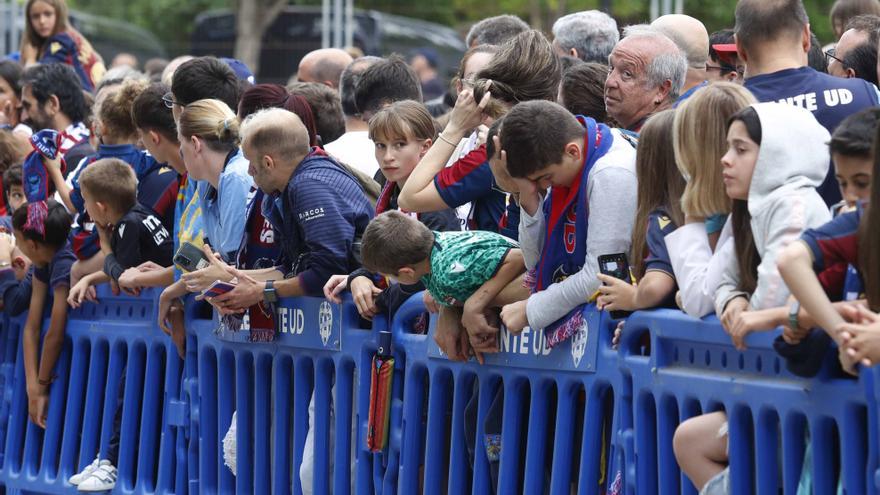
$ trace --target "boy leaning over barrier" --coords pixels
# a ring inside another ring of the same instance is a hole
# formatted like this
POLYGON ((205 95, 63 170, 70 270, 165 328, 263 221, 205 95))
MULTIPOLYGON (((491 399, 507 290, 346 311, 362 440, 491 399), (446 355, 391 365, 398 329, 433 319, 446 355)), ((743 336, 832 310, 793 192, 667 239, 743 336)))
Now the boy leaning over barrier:
POLYGON ((455 349, 455 355, 449 355, 452 360, 468 358, 468 343, 482 363, 482 352, 497 352, 498 328, 487 310, 524 299, 528 294, 521 277, 525 270, 522 254, 516 242, 496 233, 481 231, 449 232, 433 232, 417 220, 397 211, 389 211, 376 217, 364 231, 362 251, 364 267, 405 284, 423 282, 430 294, 442 306, 434 338, 443 349, 455 349), (440 344, 448 338, 458 343, 450 346, 440 344))
POLYGON ((137 179, 134 172, 128 164, 118 159, 110 158, 99 160, 93 163, 81 173, 79 180, 86 209, 101 237, 101 249, 105 254, 103 271, 93 273, 82 278, 70 291, 69 302, 74 307, 78 307, 86 297, 88 286, 110 281, 116 283, 125 270, 149 261, 161 266, 171 266, 173 242, 167 230, 153 210, 137 202, 137 179))

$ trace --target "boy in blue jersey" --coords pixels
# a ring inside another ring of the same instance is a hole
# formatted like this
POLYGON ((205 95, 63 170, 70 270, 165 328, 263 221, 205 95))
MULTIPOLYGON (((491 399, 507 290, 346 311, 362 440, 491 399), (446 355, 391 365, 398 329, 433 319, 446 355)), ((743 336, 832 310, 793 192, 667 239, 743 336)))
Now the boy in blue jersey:
POLYGON ((235 289, 212 299, 211 303, 226 313, 238 313, 263 301, 270 307, 283 297, 322 296, 324 283, 335 273, 350 273, 360 266, 360 239, 374 212, 358 181, 319 148, 310 148, 307 130, 297 115, 282 109, 273 108, 258 112, 248 117, 241 126, 242 150, 250 162, 249 171, 256 185, 266 193, 262 207, 264 215, 274 226, 282 253, 275 267, 262 270, 242 271, 227 267, 227 271, 239 279, 235 289))
MULTIPOLYGON (((760 102, 781 102, 803 107, 812 112, 820 124, 833 134, 836 128, 846 117, 866 108, 878 105, 878 91, 876 86, 863 80, 838 78, 812 69, 805 64, 811 44, 810 39, 809 19, 801 1, 781 0, 740 0, 736 8, 736 43, 740 58, 747 66, 745 85, 760 102)), ((818 191, 828 205, 833 205, 841 200, 841 194, 832 168, 818 191)))

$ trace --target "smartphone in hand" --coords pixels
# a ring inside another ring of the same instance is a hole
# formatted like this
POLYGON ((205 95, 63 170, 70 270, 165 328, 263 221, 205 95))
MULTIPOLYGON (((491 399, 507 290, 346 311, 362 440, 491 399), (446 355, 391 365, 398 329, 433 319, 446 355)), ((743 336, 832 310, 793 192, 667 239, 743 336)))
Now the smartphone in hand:
POLYGON ((182 271, 191 272, 196 271, 208 267, 210 263, 204 254, 201 248, 189 242, 183 242, 180 246, 173 259, 174 264, 180 267, 182 271))
MULTIPOLYGON (((630 269, 626 253, 615 253, 617 254, 600 255, 598 258, 599 269, 602 274, 620 279, 628 283, 631 283, 630 269)), ((632 313, 620 310, 610 311, 611 319, 622 319, 632 313)))

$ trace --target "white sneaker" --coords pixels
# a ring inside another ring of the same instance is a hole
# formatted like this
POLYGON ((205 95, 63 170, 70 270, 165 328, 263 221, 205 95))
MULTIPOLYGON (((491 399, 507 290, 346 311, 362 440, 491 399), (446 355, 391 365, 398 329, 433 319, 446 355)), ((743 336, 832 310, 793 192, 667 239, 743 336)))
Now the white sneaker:
POLYGON ((112 465, 108 460, 101 460, 97 469, 92 473, 90 477, 83 481, 78 486, 78 491, 83 492, 98 492, 111 490, 115 487, 117 479, 117 468, 112 465))
POLYGON ((71 485, 77 486, 86 479, 90 477, 99 466, 100 458, 96 457, 94 461, 90 464, 85 467, 82 471, 70 477, 68 481, 71 485))

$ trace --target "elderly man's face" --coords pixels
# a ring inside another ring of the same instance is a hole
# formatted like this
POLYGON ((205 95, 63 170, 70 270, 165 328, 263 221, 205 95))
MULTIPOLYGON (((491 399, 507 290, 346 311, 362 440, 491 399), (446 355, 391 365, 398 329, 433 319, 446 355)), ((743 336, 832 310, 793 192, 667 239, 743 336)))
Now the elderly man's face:
POLYGON ((609 57, 609 72, 605 84, 605 101, 607 114, 623 126, 628 128, 636 124, 642 119, 652 113, 658 106, 657 100, 662 100, 662 91, 660 87, 649 87, 647 76, 647 67, 656 54, 656 50, 650 46, 650 39, 623 39, 614 49, 609 57))

